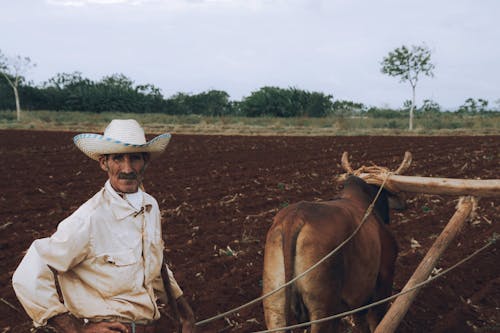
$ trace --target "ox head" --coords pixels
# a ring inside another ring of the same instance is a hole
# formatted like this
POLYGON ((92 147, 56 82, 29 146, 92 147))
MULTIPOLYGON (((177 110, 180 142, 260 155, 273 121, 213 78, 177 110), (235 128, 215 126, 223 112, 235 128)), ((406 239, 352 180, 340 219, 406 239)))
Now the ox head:
MULTIPOLYGON (((341 189, 341 197, 347 197, 352 200, 358 201, 367 207, 371 204, 376 197, 380 187, 376 185, 366 183, 363 179, 353 175, 349 175, 340 187, 341 189)), ((375 203, 373 212, 387 225, 390 221, 389 209, 402 210, 406 208, 404 197, 400 194, 394 194, 383 188, 375 203)))

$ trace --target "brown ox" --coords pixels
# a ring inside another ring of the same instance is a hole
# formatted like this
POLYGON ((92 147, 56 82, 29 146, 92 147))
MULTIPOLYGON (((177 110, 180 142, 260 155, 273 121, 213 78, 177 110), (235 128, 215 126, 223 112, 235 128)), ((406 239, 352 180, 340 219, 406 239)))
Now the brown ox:
MULTIPOLYGON (((298 323, 327 317, 344 311, 362 306, 391 295, 395 260, 397 256, 397 243, 385 224, 389 223, 389 208, 403 208, 402 202, 383 189, 371 214, 355 236, 336 254, 285 289, 279 291, 263 301, 266 325, 270 329, 291 325, 293 317, 298 323)), ((361 221, 367 209, 375 197, 378 190, 377 186, 368 184, 358 177, 349 176, 345 182, 339 198, 332 201, 320 202, 299 202, 282 209, 276 216, 273 224, 268 232, 265 248, 263 282, 263 294, 269 293, 309 268, 330 252, 351 235, 361 221)), ((382 305, 353 316, 357 329, 363 332, 373 331, 385 313, 387 307, 382 305)), ((336 332, 340 320, 332 320, 311 325, 311 332, 336 332)))

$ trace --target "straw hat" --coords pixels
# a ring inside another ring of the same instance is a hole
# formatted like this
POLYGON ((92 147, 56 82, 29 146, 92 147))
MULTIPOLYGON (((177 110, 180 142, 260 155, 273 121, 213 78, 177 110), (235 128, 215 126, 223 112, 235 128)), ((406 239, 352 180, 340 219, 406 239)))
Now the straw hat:
POLYGON ((145 152, 150 153, 152 158, 162 154, 170 140, 171 136, 169 133, 162 134, 147 142, 144 131, 138 122, 132 119, 116 119, 111 121, 104 131, 103 135, 91 133, 85 133, 77 135, 73 139, 76 146, 89 157, 97 161, 101 155, 106 154, 134 153, 139 152, 145 152))

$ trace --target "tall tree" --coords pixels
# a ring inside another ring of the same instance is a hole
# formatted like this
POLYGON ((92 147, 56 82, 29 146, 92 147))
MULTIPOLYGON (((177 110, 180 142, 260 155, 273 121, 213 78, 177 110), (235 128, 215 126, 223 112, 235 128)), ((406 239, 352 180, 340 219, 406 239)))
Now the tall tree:
POLYGON ((433 76, 433 70, 435 66, 431 62, 431 51, 425 46, 411 46, 411 49, 403 45, 403 46, 392 51, 384 58, 383 57, 381 72, 387 75, 400 78, 400 82, 409 82, 412 88, 412 102, 410 110, 409 130, 413 130, 413 119, 415 104, 416 88, 420 75, 433 76))
POLYGON ((4 55, 0 49, 0 72, 5 78, 13 90, 16 104, 17 121, 20 121, 21 117, 21 106, 20 101, 19 92, 18 88, 23 79, 23 75, 30 69, 36 66, 29 57, 22 57, 19 55, 11 58, 4 55))

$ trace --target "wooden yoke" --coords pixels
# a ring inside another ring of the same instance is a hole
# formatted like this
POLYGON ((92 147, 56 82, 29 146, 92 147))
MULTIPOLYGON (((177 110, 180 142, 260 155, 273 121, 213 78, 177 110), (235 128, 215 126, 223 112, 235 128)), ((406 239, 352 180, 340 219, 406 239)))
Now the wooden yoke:
MULTIPOLYGON (((386 181, 385 188, 393 193, 405 192, 463 196, 468 195, 483 197, 500 197, 500 180, 496 179, 488 179, 484 180, 468 179, 437 178, 433 177, 402 176, 401 174, 408 169, 411 163, 412 157, 410 152, 406 152, 403 160, 401 164, 390 176, 386 181)), ((387 168, 376 166, 367 167, 363 166, 356 170, 353 170, 348 160, 348 153, 344 151, 341 161, 342 166, 347 173, 338 177, 337 181, 342 181, 349 174, 353 174, 363 179, 368 183, 380 186, 389 171, 387 168)))

